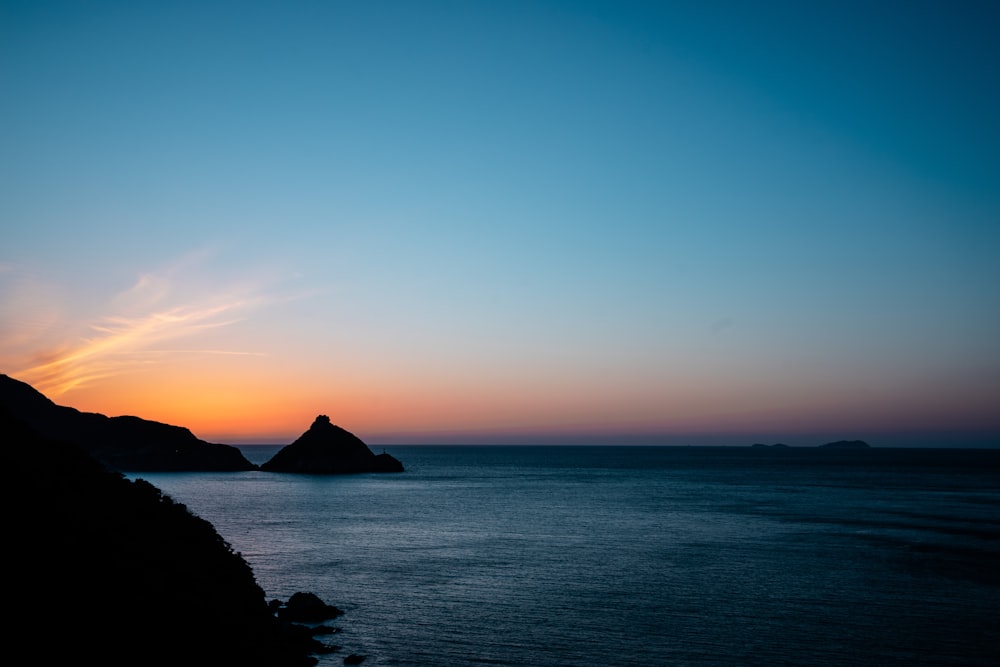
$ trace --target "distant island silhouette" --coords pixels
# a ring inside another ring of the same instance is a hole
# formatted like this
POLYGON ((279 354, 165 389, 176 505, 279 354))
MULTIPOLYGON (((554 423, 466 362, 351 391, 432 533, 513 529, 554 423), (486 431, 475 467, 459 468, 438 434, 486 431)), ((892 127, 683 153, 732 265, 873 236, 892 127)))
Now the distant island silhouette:
MULTIPOLYGON (((867 442, 860 440, 841 440, 820 445, 817 447, 828 449, 864 449, 872 447, 867 442)), ((756 448, 789 448, 789 445, 782 443, 776 443, 771 445, 760 443, 755 443, 750 446, 756 448)))
POLYGON ((867 442, 860 440, 853 440, 849 441, 845 440, 841 440, 820 445, 821 448, 830 449, 866 449, 871 447, 867 442))
POLYGON ((343 474, 369 472, 404 472, 402 463, 387 453, 375 455, 362 440, 348 431, 331 423, 328 416, 319 414, 307 431, 294 442, 278 451, 271 459, 260 466, 261 471, 315 474, 343 474))

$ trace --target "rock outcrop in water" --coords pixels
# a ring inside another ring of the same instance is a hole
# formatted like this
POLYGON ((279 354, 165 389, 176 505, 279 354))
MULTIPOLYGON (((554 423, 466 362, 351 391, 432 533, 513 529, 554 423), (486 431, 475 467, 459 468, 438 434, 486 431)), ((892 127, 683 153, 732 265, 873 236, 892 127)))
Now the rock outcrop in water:
POLYGON ((331 423, 327 415, 319 415, 308 430, 294 442, 278 451, 270 460, 260 466, 262 471, 316 474, 342 474, 376 472, 404 472, 402 463, 387 453, 375 455, 362 440, 353 434, 331 423))
POLYGON ((303 592, 297 592, 292 595, 286 603, 276 606, 276 611, 278 618, 292 622, 316 623, 340 617, 344 612, 335 606, 327 604, 315 594, 303 592))
POLYGON ((98 460, 116 470, 130 472, 217 471, 241 471, 257 469, 236 447, 202 441, 185 428, 129 416, 109 417, 102 414, 81 412, 73 408, 58 405, 26 383, 0 373, 0 407, 24 422, 37 433, 45 437, 74 443, 98 460))
MULTIPOLYGON (((268 604, 247 562, 222 539, 212 526, 144 480, 130 480, 103 465, 73 443, 43 437, 0 404, 0 439, 4 444, 5 496, 8 500, 4 531, 9 578, 5 596, 10 603, 5 625, 5 652, 30 663, 52 664, 63 662, 117 666, 173 667, 186 664, 241 667, 303 667, 317 664, 316 654, 334 650, 314 638, 315 630, 281 617, 280 604, 268 604)), ((307 597, 306 611, 321 610, 331 617, 340 611, 307 597)), ((291 608, 303 606, 296 597, 291 608)))

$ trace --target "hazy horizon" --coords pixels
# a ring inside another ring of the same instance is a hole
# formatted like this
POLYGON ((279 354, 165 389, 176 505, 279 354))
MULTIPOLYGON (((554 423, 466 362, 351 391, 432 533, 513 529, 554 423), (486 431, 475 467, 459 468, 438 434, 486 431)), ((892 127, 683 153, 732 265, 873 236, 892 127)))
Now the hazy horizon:
MULTIPOLYGON (((680 436, 654 434, 618 436, 592 436, 576 437, 568 435, 552 436, 498 436, 491 438, 477 434, 444 436, 437 438, 433 434, 415 436, 410 440, 387 440, 365 441, 375 451, 383 447, 625 447, 709 447, 740 448, 751 447, 758 444, 770 447, 776 444, 786 445, 790 448, 818 448, 835 440, 807 436, 767 442, 719 436, 687 439, 680 436)), ((958 439, 927 434, 918 434, 913 436, 895 435, 873 441, 864 441, 872 448, 893 449, 1000 449, 1000 442, 991 436, 968 436, 958 439)), ((241 447, 279 447, 291 444, 296 436, 271 442, 238 440, 218 443, 241 447)))
POLYGON ((803 444, 837 440, 977 446, 1000 443, 1000 92, 1000 7, 991 3, 492 2, 318 2, 0 2, 0 371, 31 384, 61 406, 183 425, 206 441, 232 443, 296 437, 321 413, 373 444, 438 438, 487 442, 617 439, 803 444))

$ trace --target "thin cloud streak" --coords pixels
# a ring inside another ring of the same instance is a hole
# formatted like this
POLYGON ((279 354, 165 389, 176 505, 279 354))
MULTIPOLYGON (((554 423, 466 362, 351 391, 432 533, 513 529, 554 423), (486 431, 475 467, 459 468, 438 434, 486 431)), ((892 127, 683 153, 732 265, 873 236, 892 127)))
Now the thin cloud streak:
MULTIPOLYGON (((202 350, 177 350, 149 349, 154 345, 195 335, 202 332, 227 327, 244 320, 250 312, 278 300, 262 295, 209 299, 203 303, 172 307, 136 316, 113 315, 104 317, 88 326, 97 336, 83 339, 77 343, 46 350, 36 355, 34 363, 18 372, 19 377, 47 395, 57 396, 100 380, 152 365, 167 363, 174 355, 191 353, 260 356, 264 353, 250 351, 210 349, 202 350)), ((161 291, 156 301, 160 301, 165 293, 161 291)))

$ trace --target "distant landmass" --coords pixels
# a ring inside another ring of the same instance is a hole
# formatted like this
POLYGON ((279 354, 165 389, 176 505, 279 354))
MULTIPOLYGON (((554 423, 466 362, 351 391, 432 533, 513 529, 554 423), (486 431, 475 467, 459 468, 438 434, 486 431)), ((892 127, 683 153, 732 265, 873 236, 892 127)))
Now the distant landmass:
POLYGON ((278 451, 270 460, 260 466, 262 471, 314 474, 341 474, 371 472, 404 472, 402 463, 387 453, 375 455, 362 440, 348 431, 331 423, 328 416, 319 414, 307 431, 294 442, 278 451))
MULTIPOLYGON (((819 446, 820 448, 833 449, 861 449, 870 448, 869 444, 861 440, 842 440, 824 444, 819 446)), ((750 447, 757 448, 788 448, 789 444, 777 443, 771 445, 760 443, 755 443, 750 447)))
POLYGON ((845 440, 841 440, 820 445, 821 448, 832 449, 866 449, 871 447, 867 442, 860 440, 853 440, 849 441, 845 440))
POLYGON ((71 407, 59 406, 29 385, 0 373, 0 406, 44 437, 75 443, 97 459, 116 470, 132 472, 177 471, 244 471, 257 469, 255 465, 245 458, 238 448, 228 445, 209 443, 199 439, 186 428, 129 416, 109 417, 103 414, 82 412, 71 407))

